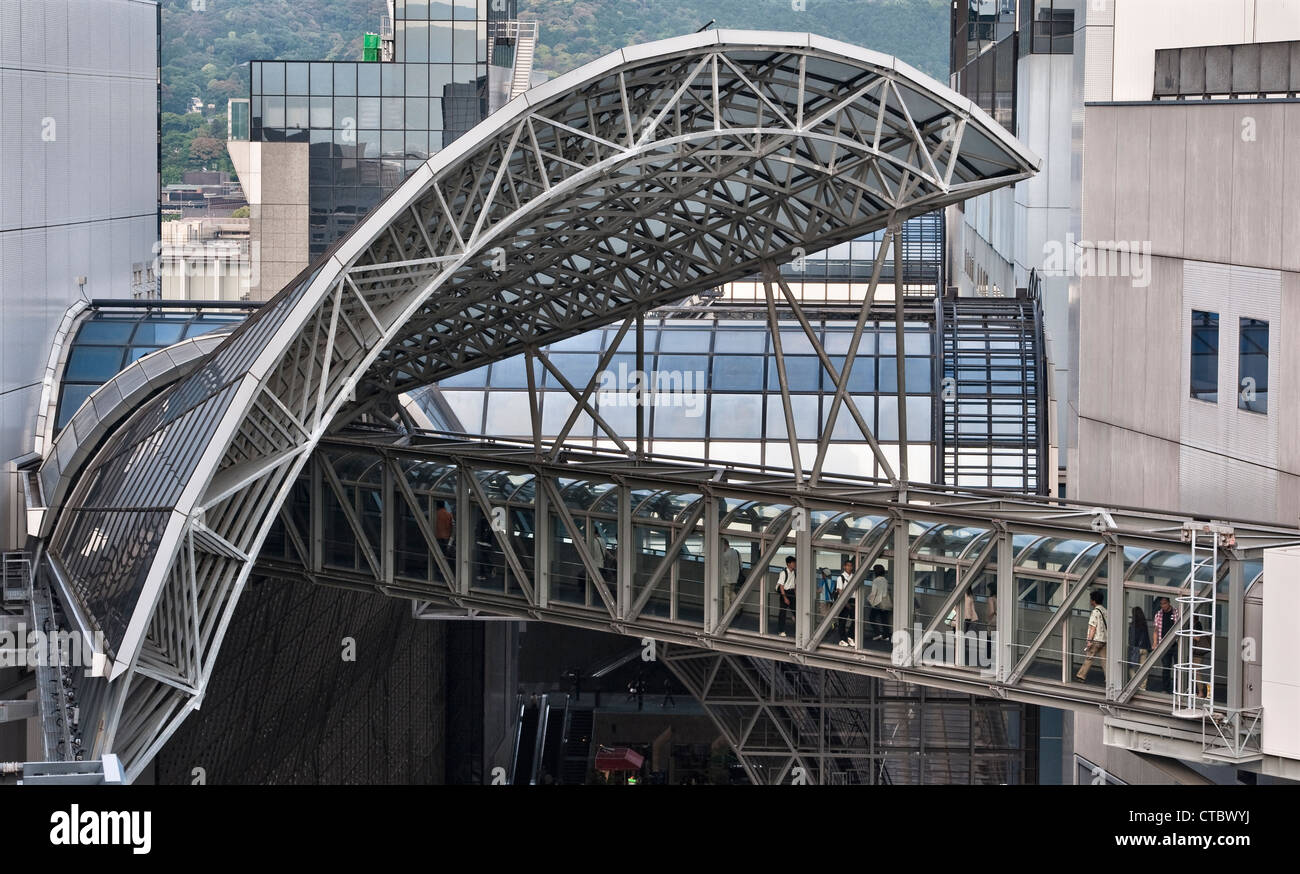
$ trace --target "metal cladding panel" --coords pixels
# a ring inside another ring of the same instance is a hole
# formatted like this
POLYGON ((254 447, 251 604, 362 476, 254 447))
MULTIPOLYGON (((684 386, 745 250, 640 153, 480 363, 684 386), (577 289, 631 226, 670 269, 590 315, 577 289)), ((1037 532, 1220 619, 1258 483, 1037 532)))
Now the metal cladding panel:
MULTIPOLYGON (((90 152, 88 165, 90 178, 99 184, 92 184, 86 189, 90 194, 90 215, 95 218, 107 218, 114 202, 111 197, 110 186, 104 183, 111 175, 112 150, 108 148, 99 148, 90 152)), ((94 79, 86 86, 90 105, 90 115, 87 126, 88 139, 103 144, 109 140, 113 111, 110 99, 113 90, 110 83, 101 79, 94 79)))
MULTIPOLYGON (((2 123, 0 127, 0 232, 21 227, 23 150, 22 136, 23 126, 19 124, 2 123)), ((20 115, 22 107, 22 73, 16 70, 0 68, 0 119, 11 119, 20 115)))
MULTIPOLYGON (((45 85, 46 77, 39 73, 24 71, 20 75, 22 109, 20 118, 22 199, 21 223, 22 227, 38 227, 46 224, 46 200, 44 194, 46 187, 47 150, 43 147, 42 134, 47 124, 45 85)), ((57 136, 57 118, 53 132, 57 136)))
POLYGON ((96 32, 92 27, 93 23, 90 0, 68 0, 68 41, 70 52, 68 67, 71 72, 86 72, 93 50, 93 43, 96 32))
POLYGON ((43 18, 45 41, 42 63, 51 69, 64 69, 68 66, 70 58, 69 33, 69 17, 68 0, 41 0, 39 11, 43 18))
POLYGON ((0 4, 0 68, 13 68, 21 65, 22 34, 21 11, 21 4, 6 2, 0 4))

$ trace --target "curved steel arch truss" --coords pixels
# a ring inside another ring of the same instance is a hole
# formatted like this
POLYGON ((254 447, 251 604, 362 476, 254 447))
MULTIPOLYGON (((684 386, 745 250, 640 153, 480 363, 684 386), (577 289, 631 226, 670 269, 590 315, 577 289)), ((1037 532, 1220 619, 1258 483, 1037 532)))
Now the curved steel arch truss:
POLYGON ((68 593, 105 640, 113 678, 90 692, 89 711, 101 714, 91 751, 116 751, 135 775, 200 699, 240 592, 273 519, 311 449, 345 410, 392 409, 397 393, 758 271, 763 263, 797 257, 1028 177, 1039 161, 966 99, 890 57, 808 34, 713 31, 618 51, 517 98, 422 166, 333 249, 237 330, 198 371, 137 410, 78 471, 64 504, 47 514, 48 551, 68 593))

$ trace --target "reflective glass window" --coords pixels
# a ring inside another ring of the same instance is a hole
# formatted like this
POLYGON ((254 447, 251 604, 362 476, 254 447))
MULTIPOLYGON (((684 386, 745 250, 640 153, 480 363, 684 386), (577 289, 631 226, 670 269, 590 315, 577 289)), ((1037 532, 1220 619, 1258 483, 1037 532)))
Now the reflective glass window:
POLYGON ((690 398, 679 398, 664 396, 657 400, 653 409, 653 432, 656 440, 699 439, 705 436, 705 411, 701 396, 695 395, 690 398))
POLYGON ((309 79, 309 64, 305 62, 289 62, 285 64, 286 78, 286 95, 308 95, 310 90, 309 79))
MULTIPOLYGON (((788 355, 783 358, 789 390, 793 392, 820 392, 820 381, 823 368, 818 358, 811 356, 792 356, 788 355)), ((768 369, 767 385, 770 392, 780 392, 780 373, 774 355, 768 369)))
POLYGON ((133 339, 136 344, 148 344, 161 346, 170 345, 180 341, 186 320, 173 320, 161 321, 150 320, 142 323, 136 329, 133 339))
POLYGON ((1219 317, 1217 313, 1204 311, 1192 310, 1190 394, 1192 398, 1213 402, 1218 401, 1218 385, 1219 317))
POLYGON ((106 382, 119 372, 123 365, 124 349, 119 346, 74 346, 67 362, 64 378, 71 381, 89 381, 106 382))
POLYGON ((136 321, 99 319, 86 322, 82 327, 76 337, 75 343, 119 343, 123 344, 129 341, 136 321))
POLYGON ((1268 410, 1268 378, 1269 322, 1252 318, 1241 318, 1239 327, 1238 408, 1265 414, 1268 410))
POLYGON ((356 95, 356 82, 357 72, 355 64, 347 63, 338 63, 331 65, 333 69, 333 94, 338 95, 356 95))
POLYGON ((264 94, 281 95, 285 94, 285 66, 283 62, 266 62, 261 64, 262 91, 264 94))
POLYGON ((760 356, 718 355, 713 358, 713 369, 711 386, 714 390, 753 391, 761 390, 763 385, 763 371, 765 359, 760 356))
POLYGON ((327 63, 310 63, 310 90, 313 95, 332 96, 333 92, 333 64, 327 63))

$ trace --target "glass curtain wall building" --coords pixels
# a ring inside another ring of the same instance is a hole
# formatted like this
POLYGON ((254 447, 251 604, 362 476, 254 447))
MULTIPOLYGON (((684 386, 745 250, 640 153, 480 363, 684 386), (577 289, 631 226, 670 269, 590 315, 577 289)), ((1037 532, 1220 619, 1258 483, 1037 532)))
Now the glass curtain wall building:
POLYGON ((229 152, 250 206, 250 246, 258 269, 251 299, 268 299, 351 229, 376 204, 428 158, 472 128, 508 96, 512 81, 529 82, 532 56, 516 50, 523 38, 514 23, 516 0, 389 0, 392 21, 375 22, 383 44, 377 60, 251 60, 249 101, 231 101, 229 152))
POLYGON ((255 142, 295 142, 309 145, 309 255, 314 260, 431 155, 475 125, 487 112, 487 43, 489 0, 458 0, 454 3, 397 0, 393 25, 393 61, 252 61, 250 77, 250 139, 255 142))

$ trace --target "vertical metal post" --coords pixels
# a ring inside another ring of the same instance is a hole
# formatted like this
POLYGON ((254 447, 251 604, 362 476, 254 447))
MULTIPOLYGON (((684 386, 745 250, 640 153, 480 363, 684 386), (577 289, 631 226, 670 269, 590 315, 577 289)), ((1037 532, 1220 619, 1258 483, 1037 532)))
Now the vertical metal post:
POLYGON ((704 633, 712 633, 717 626, 720 610, 721 588, 719 584, 720 551, 720 534, 717 501, 715 496, 710 492, 704 495, 705 508, 704 517, 704 629, 704 633))
POLYGON ((998 542, 996 547, 997 617, 996 677, 999 682, 1006 682, 1014 668, 1017 659, 1016 642, 1019 602, 1015 589, 1013 563, 1013 543, 1011 531, 1001 527, 997 532, 998 542))
POLYGON ((381 466, 382 477, 381 481, 380 552, 380 560, 383 582, 390 586, 395 580, 395 537, 396 519, 394 475, 390 459, 385 459, 381 466))
POLYGON ((893 574, 894 631, 904 630, 908 636, 902 639, 911 641, 911 645, 905 648, 894 647, 895 654, 900 657, 903 666, 910 666, 913 662, 913 654, 921 644, 920 640, 911 640, 913 624, 913 591, 910 572, 908 526, 907 520, 900 515, 893 520, 893 543, 892 547, 893 557, 891 569, 893 574))
POLYGON ((807 523, 797 531, 795 538, 796 560, 796 581, 795 642, 798 649, 804 649, 812 634, 816 613, 815 593, 812 575, 814 562, 812 546, 811 515, 805 507, 807 523))
POLYGON ((631 512, 631 486, 626 483, 620 483, 616 485, 617 491, 617 515, 618 541, 616 545, 617 564, 616 615, 621 619, 626 619, 633 602, 632 595, 635 553, 631 512))
POLYGON ((323 476, 320 466, 321 461, 314 453, 310 460, 311 486, 310 519, 310 547, 309 565, 315 574, 321 573, 323 569, 324 497, 323 476))
POLYGON ((536 360, 532 350, 527 350, 525 356, 525 364, 529 402, 530 421, 533 439, 534 455, 541 457, 541 426, 539 398, 536 382, 536 375, 534 371, 536 360))
POLYGON ((1124 605, 1124 571, 1123 550, 1117 542, 1111 542, 1108 546, 1107 568, 1106 649, 1106 700, 1115 700, 1126 684, 1126 663, 1121 657, 1127 650, 1127 638, 1124 605))
POLYGON ((1227 706, 1230 710, 1243 708, 1244 704, 1244 677, 1245 663, 1242 657, 1242 640, 1244 633, 1244 592, 1245 586, 1244 569, 1241 561, 1232 550, 1227 553, 1228 571, 1228 603, 1227 607, 1228 643, 1225 659, 1227 667, 1227 706))
POLYGON ((638 375, 637 384, 635 409, 636 413, 636 457, 642 460, 645 456, 645 447, 646 381, 644 333, 645 326, 644 311, 638 310, 636 316, 635 332, 636 336, 636 354, 635 369, 638 375))
POLYGON ((899 478, 904 483, 909 482, 906 397, 906 384, 904 338, 904 318, 902 258, 902 235, 901 224, 895 223, 890 228, 893 250, 895 272, 894 281, 897 388, 899 439, 899 478))
MULTIPOLYGON (((551 552, 552 541, 549 502, 546 490, 539 485, 534 490, 534 583, 537 606, 542 609, 549 607, 551 552)), ((535 476, 539 477, 543 475, 540 471, 535 471, 535 476)))
POLYGON ((474 527, 471 523, 471 503, 467 478, 471 475, 462 462, 457 464, 455 525, 456 529, 456 552, 457 578, 452 588, 463 595, 468 595, 474 571, 472 564, 474 546, 474 527))

